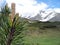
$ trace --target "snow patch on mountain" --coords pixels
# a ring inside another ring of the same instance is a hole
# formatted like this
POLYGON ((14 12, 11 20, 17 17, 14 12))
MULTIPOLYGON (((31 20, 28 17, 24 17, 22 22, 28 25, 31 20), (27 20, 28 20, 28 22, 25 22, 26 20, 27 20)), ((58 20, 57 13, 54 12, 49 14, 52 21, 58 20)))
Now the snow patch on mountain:
POLYGON ((60 18, 60 13, 53 9, 49 9, 45 10, 42 10, 39 12, 40 13, 35 16, 30 18, 32 20, 36 20, 44 22, 49 21, 60 21, 60 20, 59 16, 60 18))

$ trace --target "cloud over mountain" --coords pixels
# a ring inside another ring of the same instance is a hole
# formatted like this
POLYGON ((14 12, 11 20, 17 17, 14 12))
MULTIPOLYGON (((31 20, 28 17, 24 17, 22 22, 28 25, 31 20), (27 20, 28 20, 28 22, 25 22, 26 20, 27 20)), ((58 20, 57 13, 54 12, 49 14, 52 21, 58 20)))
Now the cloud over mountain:
MULTIPOLYGON (((15 3, 16 5, 16 12, 18 12, 21 16, 26 18, 30 18, 35 16, 36 17, 37 16, 38 17, 37 14, 41 11, 45 12, 44 11, 46 12, 41 14, 43 15, 38 15, 40 16, 42 16, 40 17, 44 20, 43 21, 49 20, 54 17, 54 13, 55 14, 54 12, 53 14, 49 12, 53 10, 57 13, 60 13, 60 8, 55 7, 53 8, 50 7, 47 3, 43 2, 43 1, 38 3, 38 1, 36 0, 0 0, 0 7, 4 6, 6 3, 7 2, 9 7, 11 7, 11 3, 15 3), (47 15, 50 14, 49 16, 47 15), (48 11, 47 12, 47 10, 48 10, 48 11), (45 18, 46 17, 48 18, 45 18)), ((39 19, 40 19, 40 18, 36 18, 39 19)))
POLYGON ((48 7, 48 5, 44 3, 43 2, 39 3, 35 0, 12 0, 14 1, 10 0, 7 0, 8 5, 11 6, 11 4, 13 1, 16 5, 16 12, 18 12, 24 16, 26 17, 31 16, 32 17, 36 15, 39 11, 43 9, 43 10, 48 7))

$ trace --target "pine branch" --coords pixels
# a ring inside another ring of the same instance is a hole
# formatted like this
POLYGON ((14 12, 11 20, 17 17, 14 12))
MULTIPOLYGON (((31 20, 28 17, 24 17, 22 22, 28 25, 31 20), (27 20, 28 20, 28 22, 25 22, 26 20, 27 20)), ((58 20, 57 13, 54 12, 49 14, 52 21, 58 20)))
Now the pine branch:
POLYGON ((8 36, 7 40, 7 44, 5 45, 11 45, 11 41, 12 42, 15 30, 14 24, 15 20, 15 17, 14 20, 13 19, 11 30, 8 36))

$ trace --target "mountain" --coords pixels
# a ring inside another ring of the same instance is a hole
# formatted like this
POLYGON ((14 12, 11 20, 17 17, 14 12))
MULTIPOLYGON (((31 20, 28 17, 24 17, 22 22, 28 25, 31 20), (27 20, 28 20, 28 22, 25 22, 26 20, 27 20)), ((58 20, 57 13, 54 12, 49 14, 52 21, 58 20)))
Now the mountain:
POLYGON ((50 22, 55 21, 60 21, 60 13, 56 13, 54 18, 52 18, 48 21, 52 21, 50 22))
POLYGON ((32 20, 36 20, 44 22, 49 21, 53 22, 51 21, 55 22, 53 21, 60 21, 60 13, 58 13, 53 10, 47 10, 45 11, 40 11, 40 13, 35 16, 30 18, 32 20))
POLYGON ((29 19, 32 20, 41 20, 43 18, 39 15, 41 14, 37 14, 37 15, 29 19))

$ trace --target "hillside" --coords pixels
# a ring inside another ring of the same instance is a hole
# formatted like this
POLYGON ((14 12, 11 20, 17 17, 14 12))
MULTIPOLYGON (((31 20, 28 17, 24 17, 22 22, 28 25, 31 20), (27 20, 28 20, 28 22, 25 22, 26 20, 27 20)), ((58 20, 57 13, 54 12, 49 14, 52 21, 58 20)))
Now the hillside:
MULTIPOLYGON (((23 44, 24 42, 24 45, 60 45, 60 22, 42 22, 34 20, 33 23, 29 22, 30 21, 32 21, 28 19, 28 23, 27 29, 24 34, 25 34, 25 37, 23 38, 24 40, 23 44)), ((25 19, 24 18, 24 20, 25 20, 25 19)))

